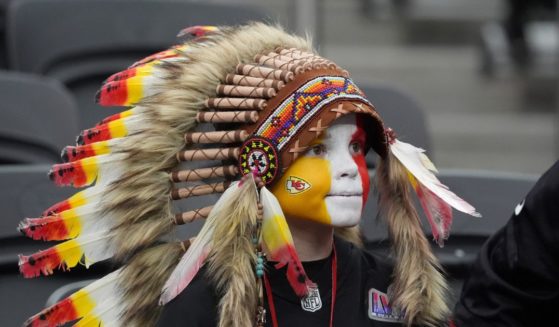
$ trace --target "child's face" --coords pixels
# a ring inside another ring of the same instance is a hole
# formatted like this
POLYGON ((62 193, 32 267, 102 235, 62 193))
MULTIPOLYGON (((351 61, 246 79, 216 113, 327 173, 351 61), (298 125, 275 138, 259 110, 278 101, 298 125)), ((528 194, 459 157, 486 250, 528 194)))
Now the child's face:
POLYGON ((272 189, 287 217, 310 220, 325 224, 341 227, 353 226, 359 223, 363 206, 367 198, 369 187, 369 177, 365 161, 365 150, 366 134, 359 121, 359 117, 354 114, 350 114, 335 121, 320 138, 311 144, 307 153, 293 162, 272 189))

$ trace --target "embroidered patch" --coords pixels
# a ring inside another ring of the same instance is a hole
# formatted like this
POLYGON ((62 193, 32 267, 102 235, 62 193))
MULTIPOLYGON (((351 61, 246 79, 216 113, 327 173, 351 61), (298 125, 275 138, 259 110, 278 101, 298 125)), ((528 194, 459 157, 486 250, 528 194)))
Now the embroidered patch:
POLYGON ((403 316, 399 310, 393 309, 391 308, 388 295, 374 288, 370 288, 368 295, 369 303, 368 311, 368 315, 370 319, 379 321, 399 323, 403 321, 403 316))
POLYGON ((263 138, 257 137, 253 137, 244 142, 240 149, 239 162, 239 167, 242 174, 246 175, 254 171, 259 176, 265 184, 270 184, 275 178, 279 170, 279 159, 277 151, 274 145, 269 141, 263 138))
POLYGON ((319 310, 322 308, 322 304, 319 292, 319 289, 316 287, 312 287, 314 288, 309 288, 309 294, 305 297, 301 299, 301 306, 303 310, 310 312, 314 312, 319 310))
POLYGON ((289 177, 286 182, 286 190, 291 194, 298 194, 303 192, 311 188, 311 184, 301 178, 293 176, 289 176, 289 177))

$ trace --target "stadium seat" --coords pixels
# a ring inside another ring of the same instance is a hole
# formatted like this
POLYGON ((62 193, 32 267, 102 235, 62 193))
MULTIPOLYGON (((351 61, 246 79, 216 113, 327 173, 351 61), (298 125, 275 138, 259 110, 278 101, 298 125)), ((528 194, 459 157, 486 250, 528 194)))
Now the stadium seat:
POLYGON ((78 113, 74 99, 62 85, 56 81, 48 78, 13 72, 0 71, 0 101, 3 107, 0 116, 0 164, 54 163, 60 161, 60 151, 63 146, 73 141, 79 132, 78 123, 78 113))
POLYGON ((183 1, 115 0, 22 0, 14 3, 9 8, 7 16, 8 23, 7 30, 9 65, 11 69, 50 76, 58 79, 66 85, 76 97, 79 105, 82 129, 88 128, 107 116, 120 110, 116 108, 101 108, 94 104, 94 97, 103 80, 112 74, 127 67, 137 60, 160 51, 180 42, 175 36, 184 27, 196 25, 213 25, 236 24, 252 20, 261 20, 266 18, 265 14, 254 8, 236 4, 231 5, 196 3, 183 1))
MULTIPOLYGON (((359 87, 373 104, 383 119, 386 127, 390 127, 394 129, 401 141, 413 143, 416 146, 425 149, 431 158, 434 157, 431 146, 431 136, 428 128, 424 111, 414 99, 398 90, 390 87, 384 86, 369 85, 365 83, 358 83, 359 87)), ((370 168, 374 168, 376 159, 372 150, 371 154, 367 156, 367 163, 370 168)))
POLYGON ((57 272, 54 276, 40 277, 30 280, 26 280, 18 273, 18 254, 29 254, 51 247, 51 242, 33 241, 22 236, 16 229, 20 220, 26 217, 38 217, 44 209, 55 203, 65 199, 76 191, 71 188, 60 188, 51 183, 46 175, 50 165, 5 165, 0 167, 0 206, 2 210, 2 219, 0 219, 0 307, 2 307, 2 326, 20 326, 26 318, 42 309, 48 296, 61 286, 73 282, 100 277, 112 269, 109 263, 96 264, 95 268, 89 271, 79 265, 71 273, 57 272))

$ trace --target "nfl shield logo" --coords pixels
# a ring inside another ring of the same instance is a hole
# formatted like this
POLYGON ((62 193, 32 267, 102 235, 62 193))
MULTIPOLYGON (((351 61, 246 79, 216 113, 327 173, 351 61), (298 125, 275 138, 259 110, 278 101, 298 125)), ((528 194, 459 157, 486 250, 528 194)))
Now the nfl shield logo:
POLYGON ((322 308, 322 304, 318 288, 314 287, 315 288, 309 288, 309 294, 301 300, 301 306, 303 310, 310 312, 314 312, 322 308))

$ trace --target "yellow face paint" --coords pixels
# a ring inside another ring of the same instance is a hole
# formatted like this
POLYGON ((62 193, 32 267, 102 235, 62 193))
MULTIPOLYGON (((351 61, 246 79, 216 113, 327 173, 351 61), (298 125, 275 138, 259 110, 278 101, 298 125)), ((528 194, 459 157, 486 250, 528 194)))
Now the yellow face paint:
POLYGON ((286 217, 311 220, 324 224, 331 224, 331 219, 326 206, 325 197, 328 193, 331 185, 330 169, 330 165, 329 161, 320 157, 304 156, 297 159, 284 173, 281 178, 272 188, 272 192, 277 198, 286 217))

